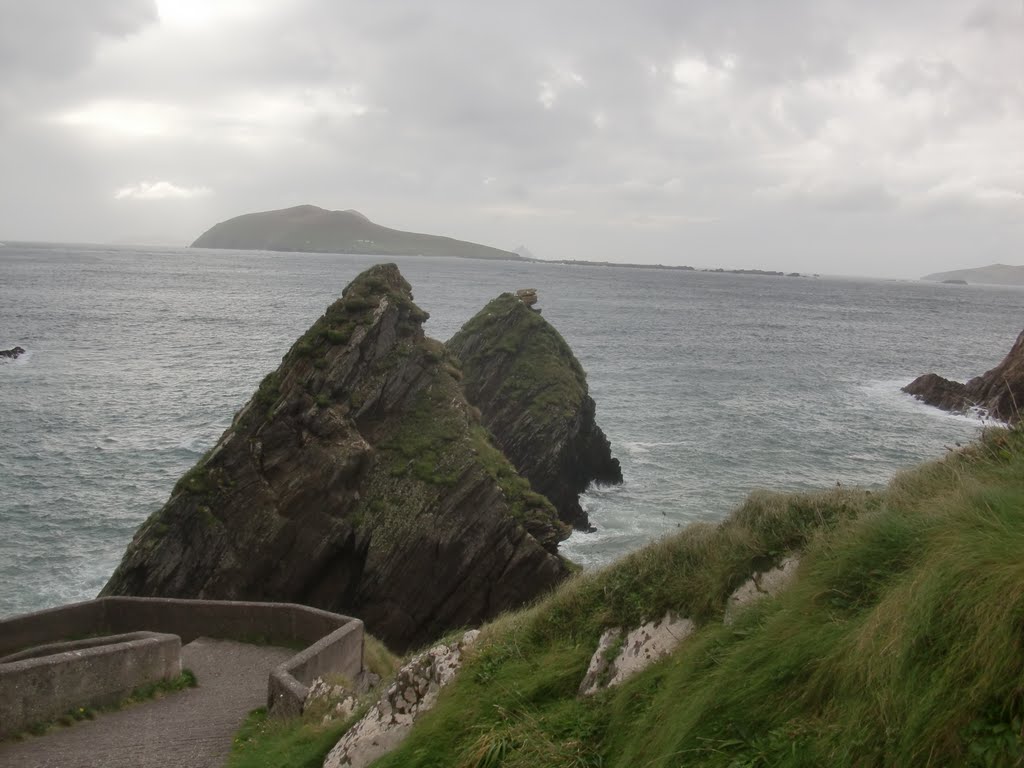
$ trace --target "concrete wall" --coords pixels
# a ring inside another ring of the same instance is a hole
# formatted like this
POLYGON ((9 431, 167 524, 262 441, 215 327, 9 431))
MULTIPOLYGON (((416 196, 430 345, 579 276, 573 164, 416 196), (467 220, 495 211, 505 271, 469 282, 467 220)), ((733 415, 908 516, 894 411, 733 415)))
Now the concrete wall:
MULTIPOLYGON (((184 645, 201 636, 292 646, 305 646, 304 650, 268 675, 268 708, 275 714, 287 715, 301 712, 309 685, 315 677, 342 675, 356 682, 363 668, 363 624, 359 620, 296 604, 125 597, 103 597, 95 600, 37 612, 0 621, 0 657, 8 656, 24 649, 68 639, 143 631, 176 635, 184 645)), ((7 694, 0 677, 0 700, 7 694)))
POLYGON ((268 687, 268 711, 277 716, 285 717, 301 714, 310 684, 317 678, 344 677, 355 684, 363 670, 364 631, 361 621, 353 620, 302 651, 271 672, 268 687))
POLYGON ((0 656, 5 656, 20 650, 58 640, 83 638, 91 635, 108 634, 105 623, 104 603, 99 600, 91 600, 18 616, 0 621, 0 656))
POLYGON ((79 707, 96 707, 116 704, 141 685, 177 677, 181 672, 181 641, 174 635, 140 632, 127 637, 109 639, 115 641, 99 645, 95 640, 71 644, 86 647, 0 664, 0 738, 23 730, 36 723, 48 721, 79 707))

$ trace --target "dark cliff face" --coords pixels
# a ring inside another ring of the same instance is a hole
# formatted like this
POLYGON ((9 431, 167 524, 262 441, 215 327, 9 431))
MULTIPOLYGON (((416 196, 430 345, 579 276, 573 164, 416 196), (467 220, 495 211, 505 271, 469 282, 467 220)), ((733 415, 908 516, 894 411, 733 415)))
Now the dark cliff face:
POLYGON ((904 387, 904 391, 931 405, 954 412, 962 412, 972 408, 980 408, 993 418, 1010 423, 1020 422, 1020 411, 1024 406, 1024 332, 1022 332, 1005 358, 998 366, 964 384, 948 380, 933 373, 923 375, 904 387))
POLYGON ((567 533, 550 502, 534 493, 492 444, 460 390, 458 370, 440 343, 424 337, 421 324, 428 316, 413 303, 409 287, 394 265, 379 265, 362 274, 291 349, 206 457, 179 481, 166 505, 141 527, 102 594, 293 601, 359 616, 371 631, 399 651, 430 641, 451 628, 479 623, 528 600, 558 583, 568 572, 555 550, 567 533))
POLYGON ((595 422, 595 403, 589 395, 584 371, 563 338, 543 317, 512 294, 502 294, 474 317, 445 345, 461 360, 466 396, 479 410, 497 445, 536 491, 548 497, 558 510, 562 520, 582 530, 589 527, 588 517, 579 502, 579 496, 591 483, 616 484, 623 482, 619 462, 611 456, 609 441, 595 422))

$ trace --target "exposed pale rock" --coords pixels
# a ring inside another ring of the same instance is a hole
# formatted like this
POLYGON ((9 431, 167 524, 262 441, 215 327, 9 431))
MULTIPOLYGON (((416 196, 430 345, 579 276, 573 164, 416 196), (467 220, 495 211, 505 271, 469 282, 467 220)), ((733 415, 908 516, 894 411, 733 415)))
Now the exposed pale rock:
POLYGON ((592 657, 586 673, 579 688, 579 695, 590 695, 602 689, 610 678, 609 669, 613 660, 611 657, 613 649, 622 637, 623 630, 618 627, 606 630, 600 637, 598 647, 592 657))
POLYGON ((659 659, 671 653, 688 636, 696 629, 693 620, 667 613, 661 620, 649 622, 629 632, 614 659, 607 658, 618 646, 622 633, 622 628, 613 628, 603 633, 579 690, 580 695, 590 695, 606 688, 617 686, 643 670, 659 659))
POLYGON ((756 573, 742 585, 732 593, 728 599, 723 620, 726 625, 731 624, 736 618, 739 612, 751 604, 763 598, 775 596, 785 589, 795 578, 800 559, 794 555, 784 559, 779 566, 765 571, 756 573))
POLYGON ((436 646, 418 655, 399 670, 394 681, 367 714, 346 733, 325 759, 324 768, 363 768, 398 746, 408 735, 416 718, 434 706, 441 689, 454 678, 463 661, 463 650, 477 640, 479 632, 474 630, 465 633, 459 642, 436 646))
POLYGON ((530 307, 531 307, 538 302, 537 289, 527 288, 529 289, 520 289, 516 291, 516 296, 525 304, 530 307))

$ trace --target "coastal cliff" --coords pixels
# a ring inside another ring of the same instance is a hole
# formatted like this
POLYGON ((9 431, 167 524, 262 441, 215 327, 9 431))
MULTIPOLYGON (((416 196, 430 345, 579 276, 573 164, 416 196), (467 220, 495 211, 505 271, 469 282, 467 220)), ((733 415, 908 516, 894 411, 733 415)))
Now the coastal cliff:
POLYGON ((430 641, 452 628, 480 623, 553 587, 569 573, 556 547, 569 532, 548 500, 533 491, 495 447, 462 393, 459 369, 441 344, 424 336, 422 325, 428 315, 413 303, 410 287, 393 264, 374 266, 354 280, 267 377, 212 450, 178 482, 167 504, 142 525, 102 594, 293 601, 359 616, 373 633, 399 652, 430 641))
POLYGON ((561 519, 580 529, 589 529, 589 519, 579 502, 579 496, 591 483, 617 484, 623 481, 619 460, 612 458, 609 441, 595 421, 595 403, 590 396, 583 369, 558 331, 520 298, 508 292, 495 299, 469 321, 445 346, 461 360, 467 400, 480 410, 483 423, 490 431, 497 445, 536 491, 549 498, 558 510, 561 519))
POLYGON ((946 379, 932 372, 919 377, 905 387, 904 391, 931 405, 953 412, 964 412, 974 408, 983 410, 989 417, 1009 423, 1017 423, 1020 419, 1020 410, 1024 403, 1024 332, 1022 332, 1003 361, 994 368, 964 384, 946 379))

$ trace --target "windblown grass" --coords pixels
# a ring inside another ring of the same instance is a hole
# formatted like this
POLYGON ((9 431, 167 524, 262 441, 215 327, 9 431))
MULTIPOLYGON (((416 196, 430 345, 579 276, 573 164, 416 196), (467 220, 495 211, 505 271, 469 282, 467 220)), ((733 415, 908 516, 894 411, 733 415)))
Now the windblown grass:
POLYGON ((598 573, 579 576, 533 609, 506 616, 489 626, 460 676, 399 750, 378 762, 377 766, 602 766, 940 766, 955 765, 1010 766, 1024 764, 1021 724, 1024 683, 1024 433, 995 431, 968 449, 897 477, 882 494, 838 490, 816 495, 755 494, 721 526, 693 526, 598 573), (575 694, 601 630, 614 625, 632 626, 672 609, 704 625, 675 654, 620 687, 590 700, 575 694), (728 594, 749 575, 795 549, 804 552, 797 583, 780 597, 750 608, 729 628, 719 622, 728 594))

